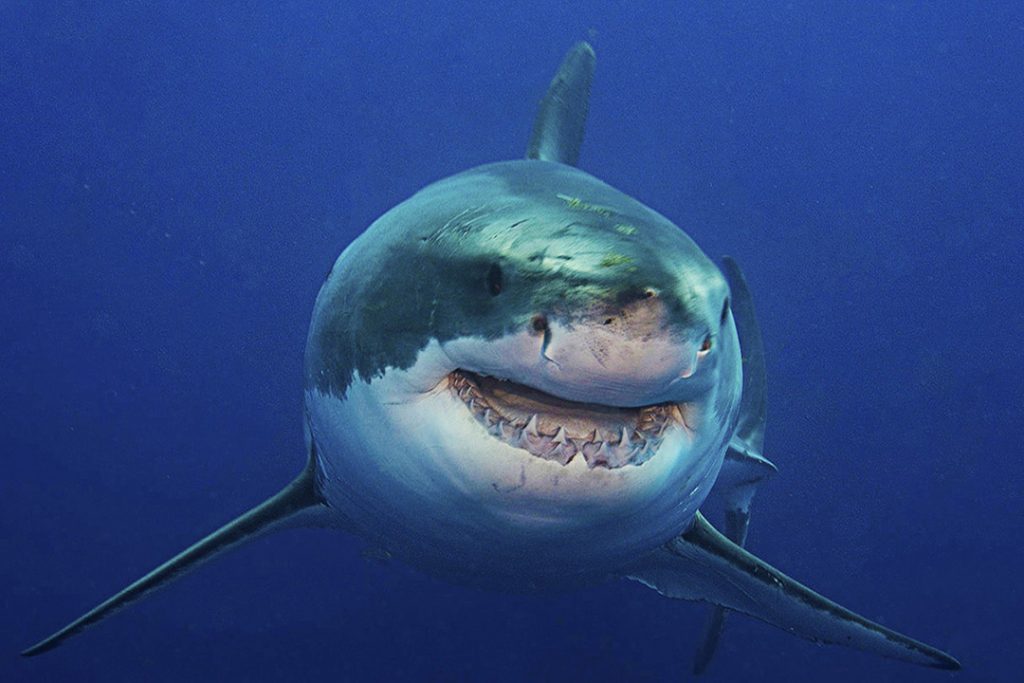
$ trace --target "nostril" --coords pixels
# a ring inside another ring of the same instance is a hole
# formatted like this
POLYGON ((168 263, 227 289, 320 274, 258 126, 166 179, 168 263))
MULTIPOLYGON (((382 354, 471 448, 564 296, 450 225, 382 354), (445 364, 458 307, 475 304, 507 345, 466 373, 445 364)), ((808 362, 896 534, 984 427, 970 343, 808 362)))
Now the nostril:
POLYGON ((548 323, 546 317, 543 315, 535 315, 530 322, 531 329, 535 332, 545 332, 548 328, 548 323))

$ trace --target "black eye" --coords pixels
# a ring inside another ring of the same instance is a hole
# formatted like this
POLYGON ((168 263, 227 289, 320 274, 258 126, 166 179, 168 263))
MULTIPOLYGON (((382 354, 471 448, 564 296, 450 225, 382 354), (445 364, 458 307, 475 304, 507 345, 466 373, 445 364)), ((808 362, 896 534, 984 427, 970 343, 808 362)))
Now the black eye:
POLYGON ((712 339, 710 335, 707 335, 704 339, 700 349, 701 352, 707 352, 711 350, 712 346, 712 339))
POLYGON ((496 296, 501 293, 503 286, 503 274, 501 268, 497 263, 493 263, 488 271, 486 278, 486 282, 488 290, 492 296, 496 296))
POLYGON ((720 320, 720 324, 724 325, 728 315, 730 302, 728 298, 726 298, 723 304, 723 307, 721 313, 720 320))

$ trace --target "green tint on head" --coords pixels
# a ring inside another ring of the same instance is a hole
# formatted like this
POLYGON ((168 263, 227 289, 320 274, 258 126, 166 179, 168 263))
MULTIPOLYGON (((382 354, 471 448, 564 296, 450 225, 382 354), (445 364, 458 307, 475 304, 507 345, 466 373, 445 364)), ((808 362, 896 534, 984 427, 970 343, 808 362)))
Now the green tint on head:
POLYGON ((518 161, 486 166, 437 182, 385 214, 345 251, 319 295, 307 350, 307 383, 342 396, 356 374, 368 382, 390 368, 408 368, 431 339, 442 343, 460 337, 494 339, 523 330, 538 313, 568 325, 619 310, 653 287, 661 293, 670 327, 686 327, 695 315, 688 279, 700 279, 718 271, 679 228, 634 200, 575 168, 542 161, 518 161))
POLYGON ((610 268, 615 266, 629 264, 633 262, 633 258, 622 254, 610 253, 603 257, 599 265, 604 268, 610 268))

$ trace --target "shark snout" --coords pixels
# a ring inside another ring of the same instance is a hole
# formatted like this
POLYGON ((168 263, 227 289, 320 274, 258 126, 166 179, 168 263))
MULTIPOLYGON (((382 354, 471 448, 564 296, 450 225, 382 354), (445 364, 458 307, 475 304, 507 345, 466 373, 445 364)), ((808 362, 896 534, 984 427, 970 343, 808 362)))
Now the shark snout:
POLYGON ((677 306, 655 286, 633 287, 628 291, 592 304, 582 311, 538 310, 527 320, 523 333, 532 338, 540 353, 540 387, 548 385, 553 392, 571 399, 596 401, 614 405, 642 405, 679 399, 683 390, 679 383, 695 376, 708 355, 710 338, 706 324, 680 324, 677 306))
POLYGON ((541 348, 544 378, 557 393, 572 392, 574 400, 586 400, 615 405, 645 405, 677 398, 671 395, 675 382, 681 377, 692 377, 697 370, 700 358, 697 344, 676 338, 665 331, 654 331, 641 335, 625 336, 603 321, 595 323, 569 323, 544 317, 541 348))

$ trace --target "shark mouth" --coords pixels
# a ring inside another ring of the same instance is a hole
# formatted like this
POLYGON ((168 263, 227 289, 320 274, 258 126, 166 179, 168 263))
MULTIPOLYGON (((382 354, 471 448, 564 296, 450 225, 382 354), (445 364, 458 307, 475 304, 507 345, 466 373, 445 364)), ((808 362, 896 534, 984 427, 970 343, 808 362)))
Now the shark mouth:
POLYGON ((580 455, 589 468, 617 469, 628 465, 639 466, 655 455, 669 426, 682 426, 689 432, 685 419, 686 404, 665 403, 633 408, 568 401, 525 385, 457 369, 448 375, 449 390, 464 403, 475 418, 493 437, 511 446, 525 450, 535 456, 565 465, 580 455))

